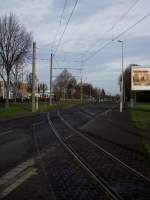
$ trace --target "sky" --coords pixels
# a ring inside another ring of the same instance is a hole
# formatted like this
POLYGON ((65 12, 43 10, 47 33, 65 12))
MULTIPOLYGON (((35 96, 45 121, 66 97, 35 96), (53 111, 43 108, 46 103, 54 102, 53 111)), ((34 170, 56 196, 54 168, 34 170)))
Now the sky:
MULTIPOLYGON (((62 15, 65 0, 4 0, 6 1, 0 0, 0 17, 4 16, 5 14, 14 13, 19 21, 20 24, 24 25, 28 32, 32 32, 33 38, 37 45, 36 54, 36 69, 39 82, 45 82, 49 85, 49 79, 50 55, 51 51, 55 52, 53 60, 53 68, 74 68, 69 71, 79 80, 82 77, 83 82, 88 82, 99 88, 104 88, 109 93, 113 95, 119 93, 118 78, 121 71, 121 43, 118 43, 116 39, 94 56, 93 56, 97 50, 101 48, 108 42, 114 39, 118 35, 134 24, 144 16, 150 13, 150 0, 107 0, 103 1, 93 0, 79 0, 65 33, 56 52, 55 51, 57 45, 76 0, 67 0, 66 7, 62 15), (80 68, 83 70, 76 70, 80 68)), ((129 31, 118 38, 124 42, 124 68, 132 63, 144 66, 150 66, 150 15, 129 31)), ((53 69, 53 80, 61 71, 58 69, 53 69)), ((26 65, 27 70, 31 72, 31 61, 30 59, 26 65)))

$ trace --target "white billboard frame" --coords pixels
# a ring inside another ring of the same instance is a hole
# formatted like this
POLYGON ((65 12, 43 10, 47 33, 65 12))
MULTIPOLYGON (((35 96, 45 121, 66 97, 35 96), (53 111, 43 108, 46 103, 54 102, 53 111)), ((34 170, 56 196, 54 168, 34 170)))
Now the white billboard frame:
POLYGON ((134 91, 150 91, 150 84, 148 85, 135 85, 133 79, 134 70, 135 71, 141 71, 141 73, 144 71, 148 71, 150 74, 150 67, 135 66, 132 66, 131 69, 131 90, 134 91))

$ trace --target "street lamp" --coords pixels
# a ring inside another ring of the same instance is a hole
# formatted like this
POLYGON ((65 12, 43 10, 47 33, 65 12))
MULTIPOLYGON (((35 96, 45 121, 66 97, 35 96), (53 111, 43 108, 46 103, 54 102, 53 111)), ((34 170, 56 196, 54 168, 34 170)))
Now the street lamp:
POLYGON ((118 40, 119 43, 121 43, 122 51, 122 75, 121 86, 120 99, 120 112, 122 112, 123 108, 123 90, 124 86, 123 73, 123 52, 124 42, 122 40, 118 40))

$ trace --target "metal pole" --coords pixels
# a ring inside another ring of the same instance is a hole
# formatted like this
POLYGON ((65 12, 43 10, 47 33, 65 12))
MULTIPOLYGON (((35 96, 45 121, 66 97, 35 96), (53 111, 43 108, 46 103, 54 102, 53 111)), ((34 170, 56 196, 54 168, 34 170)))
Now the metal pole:
POLYGON ((52 69, 53 59, 53 55, 51 52, 50 63, 50 87, 49 100, 49 104, 52 105, 52 69))
POLYGON ((124 82, 124 105, 126 102, 126 95, 125 84, 125 80, 124 82))
POLYGON ((136 90, 134 93, 134 101, 136 104, 136 90))
POLYGON ((36 110, 37 112, 39 108, 39 104, 38 97, 39 96, 38 89, 38 81, 37 79, 36 86, 37 87, 36 94, 37 92, 36 99, 36 110))
POLYGON ((66 98, 66 94, 65 96, 66 92, 65 87, 64 88, 64 102, 66 98))
POLYGON ((123 110, 124 96, 124 79, 123 72, 124 68, 123 70, 124 66, 123 65, 124 64, 124 60, 123 59, 124 59, 123 54, 123 49, 124 45, 123 44, 124 44, 122 40, 121 44, 122 44, 122 110, 123 110))
MULTIPOLYGON (((22 93, 21 100, 23 104, 23 86, 22 88, 22 93)), ((22 68, 22 87, 23 85, 23 66, 22 68)))
POLYGON ((80 95, 80 101, 82 105, 83 102, 83 91, 82 78, 81 79, 81 86, 80 90, 81 88, 80 95))
POLYGON ((123 47, 124 49, 123 41, 119 40, 117 41, 121 43, 122 51, 122 75, 121 86, 120 99, 120 112, 122 112, 123 108, 123 104, 124 98, 123 100, 123 95, 124 91, 123 93, 124 89, 124 84, 123 71, 123 47))
POLYGON ((92 99, 91 92, 91 85, 90 87, 90 103, 92 99))
POLYGON ((33 48, 32 63, 32 112, 35 112, 35 60, 36 48, 36 44, 37 43, 33 42, 33 48))

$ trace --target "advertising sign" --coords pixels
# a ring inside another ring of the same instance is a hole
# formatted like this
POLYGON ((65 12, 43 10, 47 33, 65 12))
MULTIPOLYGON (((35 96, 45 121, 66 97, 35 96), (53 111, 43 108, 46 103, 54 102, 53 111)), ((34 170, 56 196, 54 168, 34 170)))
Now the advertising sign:
POLYGON ((143 91, 150 91, 150 68, 146 67, 141 67, 137 66, 139 67, 132 67, 131 74, 131 86, 132 90, 143 91))

